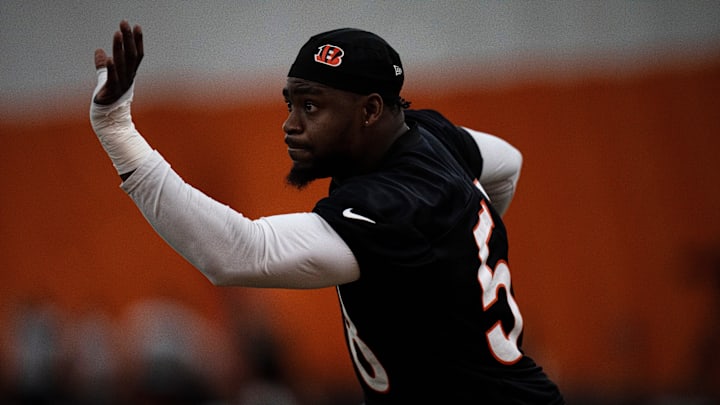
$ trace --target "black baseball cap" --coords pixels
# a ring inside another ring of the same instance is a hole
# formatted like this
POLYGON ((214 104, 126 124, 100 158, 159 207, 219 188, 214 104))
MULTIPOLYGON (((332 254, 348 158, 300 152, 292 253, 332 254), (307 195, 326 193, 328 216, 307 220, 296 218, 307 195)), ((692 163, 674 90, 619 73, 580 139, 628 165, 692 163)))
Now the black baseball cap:
POLYGON ((404 81, 404 70, 398 53, 383 39, 374 33, 354 28, 342 28, 318 34, 310 38, 300 50, 298 55, 287 76, 321 83, 333 88, 364 95, 377 93, 384 97, 398 97, 404 81))

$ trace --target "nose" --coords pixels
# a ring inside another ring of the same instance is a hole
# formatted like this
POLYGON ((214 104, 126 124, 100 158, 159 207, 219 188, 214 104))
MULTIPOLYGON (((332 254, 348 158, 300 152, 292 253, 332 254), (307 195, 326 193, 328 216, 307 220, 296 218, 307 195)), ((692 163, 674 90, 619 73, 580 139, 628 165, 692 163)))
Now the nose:
POLYGON ((282 128, 285 134, 296 134, 302 132, 301 123, 296 114, 291 111, 288 115, 287 119, 283 122, 282 128))

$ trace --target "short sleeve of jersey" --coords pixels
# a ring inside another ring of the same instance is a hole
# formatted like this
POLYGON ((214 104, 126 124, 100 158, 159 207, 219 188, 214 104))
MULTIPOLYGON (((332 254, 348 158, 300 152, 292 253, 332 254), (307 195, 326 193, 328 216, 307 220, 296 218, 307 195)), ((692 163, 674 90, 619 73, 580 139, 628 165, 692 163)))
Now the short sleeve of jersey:
MULTIPOLYGON (((433 256, 431 246, 421 231, 412 225, 411 217, 421 214, 411 201, 398 201, 398 195, 390 190, 384 190, 383 185, 373 180, 353 182, 357 184, 344 185, 342 189, 328 197, 321 200, 315 206, 314 211, 324 218, 351 248, 361 268, 365 270, 388 266, 399 270, 420 267, 432 261, 433 256)), ((363 277, 369 276, 368 271, 364 271, 363 277)))

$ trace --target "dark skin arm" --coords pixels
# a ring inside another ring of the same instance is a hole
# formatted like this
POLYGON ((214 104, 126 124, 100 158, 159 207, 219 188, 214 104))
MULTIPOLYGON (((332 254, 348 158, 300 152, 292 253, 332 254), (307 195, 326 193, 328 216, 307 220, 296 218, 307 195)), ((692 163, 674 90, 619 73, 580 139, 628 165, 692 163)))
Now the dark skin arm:
MULTIPOLYGON (((112 50, 112 57, 108 57, 103 49, 95 49, 94 60, 96 69, 107 67, 107 81, 94 98, 94 103, 102 105, 110 105, 119 99, 131 87, 144 53, 142 31, 139 25, 132 27, 124 19, 119 26, 119 31, 114 32, 112 50)), ((133 172, 119 175, 124 182, 133 172)))

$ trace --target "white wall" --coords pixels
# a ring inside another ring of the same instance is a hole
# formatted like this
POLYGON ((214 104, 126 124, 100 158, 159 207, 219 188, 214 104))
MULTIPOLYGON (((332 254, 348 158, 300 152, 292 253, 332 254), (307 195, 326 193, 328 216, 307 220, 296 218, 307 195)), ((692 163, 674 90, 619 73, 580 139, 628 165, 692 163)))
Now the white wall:
POLYGON ((62 113, 91 91, 93 80, 92 51, 99 46, 108 50, 113 32, 122 18, 144 26, 146 53, 138 83, 149 97, 162 95, 164 90, 187 87, 187 94, 212 101, 219 93, 225 97, 276 94, 299 47, 313 34, 345 25, 371 30, 386 38, 402 55, 408 75, 408 86, 425 85, 431 73, 441 86, 444 79, 466 75, 493 78, 520 75, 535 70, 564 69, 566 73, 594 66, 639 61, 652 63, 669 55, 691 58, 720 53, 720 1, 371 1, 158 1, 144 0, 106 1, 0 0, 0 118, 7 119, 27 114, 29 108, 41 107, 49 114, 62 113))

